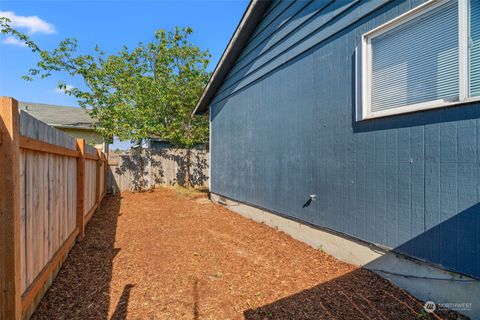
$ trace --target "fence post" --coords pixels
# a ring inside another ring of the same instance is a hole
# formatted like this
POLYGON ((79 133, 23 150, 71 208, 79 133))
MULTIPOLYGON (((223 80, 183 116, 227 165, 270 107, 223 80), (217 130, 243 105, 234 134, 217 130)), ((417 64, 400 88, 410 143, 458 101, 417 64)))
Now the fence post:
POLYGON ((100 198, 101 194, 100 187, 100 173, 102 161, 102 155, 101 151, 97 149, 97 158, 98 158, 96 162, 96 199, 97 209, 100 204, 100 198))
POLYGON ((108 155, 104 153, 104 191, 103 189, 104 195, 106 195, 108 186, 108 172, 109 168, 108 161, 108 155))
POLYGON ((14 99, 6 97, 0 97, 0 216, 0 319, 21 319, 21 259, 20 236, 20 190, 19 145, 19 121, 18 102, 14 99))
POLYGON ((77 149, 79 152, 79 156, 77 159, 77 170, 76 174, 77 182, 77 204, 76 219, 78 231, 79 231, 77 240, 80 241, 84 238, 85 224, 84 205, 85 207, 84 198, 84 192, 85 170, 85 139, 77 139, 77 149))

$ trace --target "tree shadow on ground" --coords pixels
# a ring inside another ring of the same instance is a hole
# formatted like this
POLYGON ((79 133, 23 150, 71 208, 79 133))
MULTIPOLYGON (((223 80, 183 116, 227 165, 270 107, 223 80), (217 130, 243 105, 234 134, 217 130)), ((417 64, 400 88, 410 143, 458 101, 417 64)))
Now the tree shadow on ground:
POLYGON ((437 310, 434 315, 427 314, 423 308, 423 302, 417 300, 404 291, 397 288, 387 280, 378 276, 367 270, 360 268, 354 271, 332 280, 258 308, 244 311, 244 317, 248 320, 283 319, 381 319, 466 319, 453 312, 444 309, 439 311, 437 310))
MULTIPOLYGON (((58 275, 37 308, 31 319, 108 319, 109 305, 114 301, 110 301, 110 285, 112 277, 113 260, 121 249, 115 247, 115 241, 117 225, 121 202, 121 197, 118 193, 116 196, 109 195, 104 198, 98 211, 94 213, 86 228, 85 238, 74 246, 68 255, 58 275)), ((126 283, 123 294, 117 304, 112 319, 125 319, 127 311, 130 293, 135 284, 126 283)))

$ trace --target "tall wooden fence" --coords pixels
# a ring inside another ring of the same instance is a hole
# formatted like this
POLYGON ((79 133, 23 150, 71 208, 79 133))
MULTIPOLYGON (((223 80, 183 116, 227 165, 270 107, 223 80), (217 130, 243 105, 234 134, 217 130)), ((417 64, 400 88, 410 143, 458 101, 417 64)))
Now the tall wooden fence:
POLYGON ((85 226, 106 193, 106 156, 92 147, 85 144, 83 139, 75 139, 62 132, 51 127, 24 112, 19 113, 17 100, 0 96, 0 319, 13 319, 28 318, 32 313, 59 269, 61 264, 75 241, 83 238, 85 226))
POLYGON ((163 185, 185 184, 187 170, 189 170, 190 183, 197 188, 208 188, 209 162, 209 155, 207 150, 199 149, 194 149, 190 151, 190 164, 189 169, 186 162, 186 156, 187 150, 183 149, 165 148, 160 149, 145 149, 126 152, 113 152, 109 154, 109 168, 107 179, 108 187, 110 191, 138 191, 151 189, 163 185))

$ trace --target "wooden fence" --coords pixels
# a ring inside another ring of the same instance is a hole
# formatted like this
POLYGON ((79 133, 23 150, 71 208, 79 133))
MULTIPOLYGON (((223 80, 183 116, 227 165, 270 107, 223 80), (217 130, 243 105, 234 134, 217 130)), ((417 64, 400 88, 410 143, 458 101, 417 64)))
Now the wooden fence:
POLYGON ((18 319, 30 317, 38 303, 59 269, 68 252, 75 242, 83 238, 85 226, 106 193, 106 156, 92 147, 85 144, 83 139, 76 139, 39 121, 23 111, 19 113, 17 100, 0 96, 0 319, 18 319))
MULTIPOLYGON (((165 148, 160 149, 148 149, 136 150, 128 152, 111 152, 109 155, 109 169, 107 178, 108 188, 111 192, 118 191, 133 191, 148 190, 163 185, 173 185, 185 183, 187 169, 186 160, 186 154, 187 150, 183 149, 165 148)), ((198 149, 192 149, 190 157, 190 181, 192 185, 198 188, 208 188, 209 162, 208 150, 198 149)))

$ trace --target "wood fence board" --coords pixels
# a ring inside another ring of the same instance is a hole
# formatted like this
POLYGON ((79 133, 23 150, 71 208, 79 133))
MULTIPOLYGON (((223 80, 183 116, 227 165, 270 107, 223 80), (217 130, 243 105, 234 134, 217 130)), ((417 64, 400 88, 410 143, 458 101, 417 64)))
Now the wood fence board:
MULTIPOLYGON (((185 156, 186 150, 182 149, 165 148, 156 150, 149 149, 143 150, 140 154, 122 153, 111 153, 109 156, 109 168, 107 176, 108 188, 110 190, 124 191, 129 190, 144 190, 154 188, 161 185, 172 185, 181 183, 186 174, 185 161, 185 156)), ((191 165, 190 172, 191 182, 197 187, 208 187, 209 173, 208 166, 209 156, 207 150, 197 149, 191 150, 191 165)))
MULTIPOLYGON (((83 237, 85 213, 88 213, 88 220, 98 206, 99 193, 105 184, 105 175, 98 172, 105 155, 94 148, 85 144, 82 155, 77 149, 77 140, 58 130, 34 118, 25 112, 18 113, 18 107, 13 114, 17 114, 17 133, 13 135, 17 150, 15 161, 17 167, 14 181, 18 182, 18 190, 12 194, 18 199, 13 201, 18 212, 12 216, 18 221, 16 237, 14 243, 18 248, 18 257, 11 261, 17 261, 18 265, 13 273, 18 281, 17 301, 21 299, 21 309, 27 317, 31 313, 50 283, 49 279, 64 258, 80 231, 77 227, 81 221, 83 237), (81 173, 76 166, 84 161, 81 173), (88 160, 78 158, 87 155, 88 160), (79 205, 82 209, 79 216, 79 205)), ((13 120, 5 118, 3 111, 8 109, 0 109, 0 129, 4 130, 4 123, 13 120)), ((2 295, 0 309, 5 305, 11 309, 12 303, 2 295)), ((6 225, 7 233, 14 230, 10 220, 6 225)), ((9 142, 2 138, 0 148, 4 148, 9 142)), ((4 102, 13 100, 1 97, 2 107, 4 102)), ((11 274, 6 278, 11 281, 11 274)), ((4 315, 0 312, 0 319, 4 315)))
POLYGON ((26 136, 20 136, 20 147, 23 149, 27 149, 35 151, 40 151, 46 153, 51 153, 64 156, 74 157, 78 157, 79 155, 77 151, 67 148, 63 147, 38 139, 31 138, 26 136))
POLYGON ((56 178, 54 162, 56 156, 53 154, 49 154, 49 161, 48 165, 49 167, 49 171, 48 177, 49 175, 48 202, 49 224, 48 223, 49 231, 49 261, 55 253, 55 234, 56 232, 55 225, 55 178, 56 178))
POLYGON ((21 313, 20 304, 21 282, 21 271, 20 226, 21 219, 20 204, 20 165, 19 152, 20 152, 18 139, 19 135, 19 126, 18 103, 16 100, 6 97, 0 97, 0 135, 2 136, 0 148, 0 254, 0 319, 20 319, 21 313))
POLYGON ((21 306, 23 311, 26 311, 35 298, 37 292, 41 290, 48 280, 48 278, 55 268, 65 256, 75 240, 75 238, 78 234, 78 230, 75 230, 66 240, 55 254, 53 258, 46 264, 39 275, 32 284, 22 296, 21 306))
POLYGON ((69 200, 69 219, 70 223, 69 228, 69 232, 71 232, 75 229, 76 223, 75 207, 76 205, 76 181, 75 177, 76 167, 76 161, 73 159, 69 159, 69 191, 70 195, 69 200))
POLYGON ((35 166, 37 166, 39 159, 39 153, 34 151, 33 154, 33 160, 31 163, 29 170, 29 174, 32 175, 33 186, 32 191, 32 211, 28 214, 32 214, 32 233, 33 237, 32 250, 27 251, 27 253, 31 259, 32 263, 32 272, 29 276, 32 282, 35 274, 39 271, 40 267, 40 262, 39 262, 41 253, 40 248, 40 241, 41 231, 39 230, 41 219, 39 211, 40 203, 39 195, 40 189, 40 178, 38 174, 38 167, 36 170, 35 166))
POLYGON ((20 163, 20 195, 24 195, 20 200, 21 215, 20 228, 20 239, 21 261, 21 270, 22 274, 21 281, 21 293, 26 289, 26 247, 25 249, 26 238, 25 240, 26 234, 25 230, 26 222, 26 205, 24 200, 26 192, 25 176, 25 158, 24 151, 20 151, 19 155, 20 163))
MULTIPOLYGON (((22 150, 22 194, 21 206, 24 213, 22 219, 22 236, 23 240, 22 247, 22 253, 24 257, 22 267, 25 271, 22 287, 24 291, 32 282, 62 244, 76 227, 76 160, 68 157, 28 150, 22 150)), ((96 198, 96 178, 97 160, 87 160, 85 174, 86 181, 84 185, 85 195, 85 215, 95 206, 96 198)))
POLYGON ((85 190, 84 186, 85 182, 85 141, 81 139, 77 139, 77 147, 79 152, 81 156, 77 160, 77 168, 76 172, 77 190, 76 215, 76 225, 79 231, 78 239, 81 240, 84 236, 84 220, 85 198, 85 190))
POLYGON ((84 214, 86 216, 94 206, 96 202, 96 173, 97 161, 93 160, 85 160, 85 174, 84 195, 85 199, 84 214))
MULTIPOLYGON (((26 290, 39 273, 69 236, 76 226, 76 159, 69 157, 43 152, 27 150, 22 150, 24 189, 21 203, 25 212, 22 225, 24 231, 22 235, 24 239, 23 247, 25 275, 22 279, 22 289, 26 290)), ((34 126, 31 118, 27 119, 32 128, 24 132, 31 137, 48 143, 58 142, 64 146, 64 135, 47 130, 42 126, 34 126)), ((87 192, 85 209, 89 210, 94 206, 95 198, 94 192, 96 184, 95 169, 97 160, 88 160, 85 188, 87 192)))
POLYGON ((48 161, 47 164, 47 178, 48 182, 47 189, 47 193, 46 197, 47 201, 46 209, 47 211, 47 217, 48 217, 46 226, 48 231, 48 243, 47 247, 48 253, 47 257, 48 257, 47 261, 49 261, 53 255, 53 251, 54 249, 52 241, 54 230, 52 230, 53 220, 53 209, 54 209, 52 201, 53 183, 53 172, 52 168, 53 158, 53 154, 47 154, 48 161))
MULTIPOLYGON (((39 202, 38 212, 39 226, 38 226, 40 233, 40 243, 38 244, 40 249, 39 253, 39 260, 38 265, 37 274, 41 271, 45 263, 46 254, 45 252, 46 247, 45 245, 48 240, 48 235, 46 231, 46 219, 47 213, 45 209, 45 187, 47 182, 45 178, 45 162, 44 158, 46 154, 44 153, 38 153, 38 163, 37 161, 38 170, 37 175, 39 176, 38 195, 38 204, 39 202)), ((42 135, 42 127, 39 127, 40 131, 42 135)))
POLYGON ((33 192, 34 186, 34 176, 32 168, 34 161, 34 151, 24 151, 26 162, 25 175, 26 173, 26 194, 24 198, 25 199, 26 215, 26 224, 25 228, 26 232, 26 241, 25 245, 26 255, 26 288, 31 281, 32 281, 31 276, 33 273, 33 269, 34 265, 30 254, 33 250, 34 237, 33 228, 34 223, 33 218, 33 211, 34 209, 33 204, 34 196, 33 192))
POLYGON ((61 206, 62 202, 61 198, 63 182, 63 179, 61 179, 62 157, 56 155, 55 160, 56 171, 55 169, 56 176, 55 193, 55 227, 57 231, 55 234, 55 247, 58 247, 62 241, 61 240, 61 236, 58 231, 60 227, 61 223, 62 210, 61 206))
POLYGON ((59 160, 61 164, 59 174, 62 178, 61 177, 60 193, 63 197, 59 203, 59 209, 60 213, 59 218, 59 230, 58 235, 59 239, 59 243, 63 243, 65 239, 66 228, 65 227, 65 222, 68 217, 64 214, 69 211, 64 198, 66 194, 66 190, 68 190, 68 182, 65 178, 65 174, 68 173, 68 168, 65 167, 68 161, 64 156, 59 160))
POLYGON ((59 244, 59 239, 57 229, 58 231, 58 223, 60 212, 58 208, 61 195, 58 190, 59 186, 59 181, 58 162, 59 156, 55 155, 52 155, 52 177, 53 175, 52 184, 52 188, 51 192, 52 198, 52 220, 51 224, 52 236, 52 252, 59 244))
POLYGON ((52 127, 36 119, 26 112, 21 110, 20 115, 20 134, 23 136, 42 141, 48 143, 56 145, 63 148, 67 148, 72 150, 76 150, 76 139, 68 135, 63 132, 52 127))

